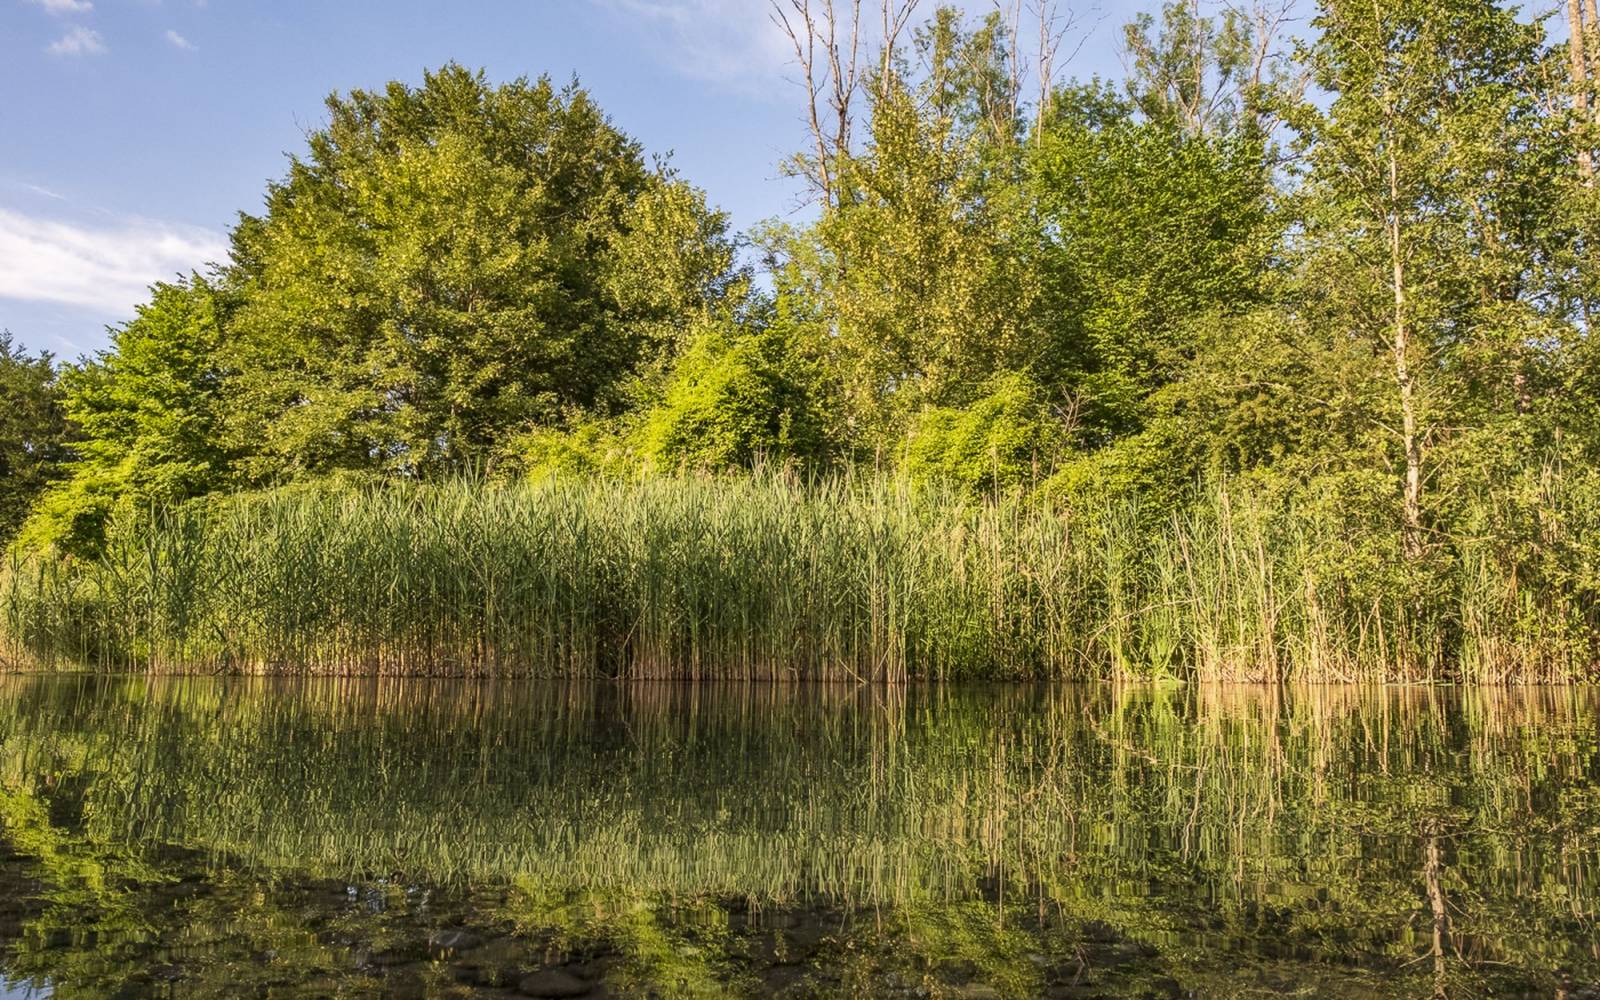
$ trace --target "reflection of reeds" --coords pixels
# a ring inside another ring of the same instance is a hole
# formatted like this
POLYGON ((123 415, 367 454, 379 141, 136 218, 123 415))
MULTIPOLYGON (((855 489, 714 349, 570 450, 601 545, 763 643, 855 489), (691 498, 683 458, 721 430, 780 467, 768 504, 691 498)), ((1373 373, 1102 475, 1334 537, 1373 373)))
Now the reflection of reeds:
POLYGON ((1217 933, 1283 935, 1324 947, 1410 954, 1412 917, 1428 912, 1424 864, 1432 837, 1457 945, 1483 956, 1570 960, 1567 944, 1593 931, 1600 912, 1600 695, 1580 689, 1487 690, 1238 687, 1016 687, 980 692, 947 687, 481 683, 408 684, 388 679, 267 680, 14 680, 0 683, 0 787, 19 794, 51 775, 51 794, 80 796, 75 809, 95 841, 174 842, 268 869, 508 880, 548 892, 601 891, 914 906, 983 899, 989 906, 1059 909, 1132 927, 1168 944, 1184 940, 1196 921, 1224 921, 1217 933))
POLYGON ((1579 573, 1534 572, 1516 556, 1464 542, 1460 559, 1411 568, 1386 563, 1379 540, 1346 538, 1319 515, 1276 508, 1222 489, 1154 529, 1130 508, 1084 516, 1017 499, 973 505, 878 480, 807 485, 770 475, 756 478, 397 486, 369 491, 297 490, 195 505, 170 513, 151 532, 116 532, 106 557, 88 562, 18 556, 0 576, 0 645, 16 664, 274 673, 536 675, 741 680, 901 681, 911 678, 1177 678, 1214 681, 1470 680, 1496 682, 1560 681, 1588 677, 1596 660, 1599 606, 1579 573))

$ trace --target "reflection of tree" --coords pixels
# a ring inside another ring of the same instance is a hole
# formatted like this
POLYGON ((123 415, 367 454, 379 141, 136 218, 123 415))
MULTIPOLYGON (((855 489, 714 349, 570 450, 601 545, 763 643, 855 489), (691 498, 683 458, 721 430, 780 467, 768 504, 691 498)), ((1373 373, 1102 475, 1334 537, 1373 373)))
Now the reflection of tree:
MULTIPOLYGON (((154 926, 135 904, 131 885, 163 881, 161 873, 123 845, 100 844, 96 850, 81 850, 82 844, 50 822, 51 809, 73 794, 58 779, 36 789, 0 782, 0 827, 9 850, 29 858, 30 877, 17 884, 18 871, 8 865, 4 873, 8 891, 0 893, 29 904, 18 916, 19 936, 11 943, 13 958, 5 966, 21 978, 59 972, 55 967, 28 961, 33 948, 109 940, 144 940, 154 935, 154 926)), ((89 966, 98 964, 92 949, 74 948, 69 954, 89 966)))
POLYGON ((1424 840, 1422 879, 1431 917, 1431 929, 1430 946, 1424 957, 1431 958, 1433 974, 1433 992, 1436 997, 1443 998, 1447 996, 1447 972, 1445 950, 1445 938, 1449 928, 1449 918, 1442 881, 1442 868, 1439 849, 1439 837, 1436 830, 1426 830, 1424 840))
MULTIPOLYGON (((623 982, 755 983, 747 966, 761 921, 733 919, 746 909, 833 913, 829 934, 804 943, 828 974, 942 984, 957 974, 1023 996, 1053 975, 1172 976, 1189 988, 1255 975, 1264 983, 1327 975, 1421 993, 1519 983, 1550 986, 1554 968, 1597 977, 1595 868, 1600 856, 1600 763, 1595 696, 1576 691, 1476 692, 1237 689, 1010 689, 1002 691, 569 686, 22 681, 0 685, 0 777, 8 795, 34 796, 5 832, 21 854, 61 860, 35 862, 58 912, 122 912, 148 938, 168 936, 172 917, 126 903, 126 884, 150 898, 175 875, 147 860, 141 845, 174 843, 240 866, 239 879, 395 875, 423 883, 513 883, 520 888, 488 914, 542 940, 609 941, 628 959, 612 971, 623 982), (93 865, 117 867, 102 897, 76 896, 93 865)), ((35 957, 42 974, 62 957, 35 957)))

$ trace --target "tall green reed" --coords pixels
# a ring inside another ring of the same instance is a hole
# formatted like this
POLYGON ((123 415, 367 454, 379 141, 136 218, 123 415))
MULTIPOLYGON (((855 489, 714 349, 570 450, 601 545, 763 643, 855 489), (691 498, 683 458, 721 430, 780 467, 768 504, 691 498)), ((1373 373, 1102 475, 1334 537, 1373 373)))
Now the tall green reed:
POLYGON ((978 503, 884 478, 839 478, 811 484, 778 474, 735 478, 564 479, 514 485, 464 481, 364 489, 304 488, 205 501, 166 512, 147 530, 114 531, 104 557, 89 561, 15 554, 0 579, 0 655, 16 666, 235 672, 527 675, 889 682, 923 679, 1119 678, 1260 681, 1439 680, 1564 682, 1594 677, 1600 627, 1595 574, 1583 572, 1600 531, 1580 491, 1545 485, 1543 538, 1514 545, 1467 538, 1419 565, 1400 560, 1398 538, 1357 537, 1317 512, 1219 483, 1172 517, 1152 519, 1130 505, 1078 511, 1023 497, 978 503))

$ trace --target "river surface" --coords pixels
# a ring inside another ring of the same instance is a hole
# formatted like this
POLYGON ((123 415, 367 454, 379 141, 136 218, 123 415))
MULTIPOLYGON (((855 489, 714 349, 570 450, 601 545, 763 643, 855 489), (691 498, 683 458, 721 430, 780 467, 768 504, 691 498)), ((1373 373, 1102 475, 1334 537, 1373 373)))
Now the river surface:
POLYGON ((0 677, 0 997, 933 997, 1529 997, 1600 998, 1600 692, 1580 689, 1483 690, 1098 687, 861 689, 844 687, 0 677))

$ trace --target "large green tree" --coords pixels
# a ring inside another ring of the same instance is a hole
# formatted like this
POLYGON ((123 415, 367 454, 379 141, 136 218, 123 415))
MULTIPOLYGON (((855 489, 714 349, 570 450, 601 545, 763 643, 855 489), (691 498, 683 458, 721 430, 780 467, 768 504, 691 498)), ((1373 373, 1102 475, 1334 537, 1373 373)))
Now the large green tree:
MULTIPOLYGON (((885 69, 865 89, 866 128, 860 149, 840 154, 832 172, 835 196, 814 225, 780 240, 776 281, 780 301, 812 322, 810 342, 838 400, 833 435, 856 454, 884 458, 903 453, 909 434, 918 437, 919 469, 943 467, 925 459, 935 425, 985 427, 997 420, 1022 422, 993 430, 997 440, 1035 440, 1041 412, 1058 424, 1044 436, 1093 450, 1142 431, 1154 394, 1181 377, 1196 353, 1195 320, 1216 312, 1241 312, 1262 300, 1266 270, 1276 245, 1268 139, 1254 109, 1268 89, 1269 74, 1247 58, 1260 44, 1234 19, 1219 33, 1173 4, 1156 39, 1143 21, 1132 36, 1160 62, 1177 50, 1206 77, 1208 109, 1190 116, 1154 90, 1158 67, 1142 63, 1131 99, 1098 82, 1055 89, 1043 109, 1025 107, 1013 27, 999 13, 971 22, 944 6, 915 34, 912 48, 872 61, 885 69), (995 405, 996 384, 1007 400, 1027 405, 995 405)), ((1029 446, 1029 476, 1059 451, 1029 446)))
POLYGON ((832 434, 845 450, 866 456, 894 453, 920 408, 970 402, 994 374, 1028 366, 1041 347, 1030 331, 1039 281, 1027 258, 1035 239, 1022 185, 1021 109, 1002 24, 995 16, 967 26, 951 8, 942 8, 915 36, 913 50, 874 61, 885 69, 866 88, 867 127, 861 149, 841 155, 833 170, 835 198, 813 225, 777 241, 779 307, 811 323, 807 348, 815 354, 835 394, 832 434))
POLYGON ((1541 29, 1490 0, 1325 0, 1315 23, 1317 39, 1302 56, 1329 102, 1303 105, 1296 115, 1307 163, 1292 315, 1284 329, 1314 361, 1308 369, 1310 394, 1338 401, 1338 410, 1366 425, 1373 447, 1362 460, 1385 464, 1393 473, 1406 553, 1417 558, 1429 546, 1429 497, 1451 446, 1476 438, 1474 428, 1507 438, 1547 405, 1556 372, 1570 361, 1571 327, 1550 284, 1551 248, 1563 242, 1554 181, 1568 171, 1569 147, 1546 113, 1550 104, 1541 29))
POLYGON ((681 335, 720 293, 733 262, 724 217, 667 169, 647 163, 638 145, 613 126, 584 90, 542 79, 491 86, 479 75, 449 64, 413 88, 400 83, 329 99, 330 124, 310 136, 309 149, 269 191, 264 215, 242 217, 234 238, 235 281, 243 299, 228 332, 238 375, 231 387, 231 434, 251 451, 244 467, 251 480, 268 482, 344 469, 381 470, 418 476, 490 463, 511 434, 534 425, 558 424, 574 411, 601 415, 625 406, 630 378, 678 348, 681 335))
POLYGON ((7 543, 17 531, 35 498, 60 472, 65 461, 68 427, 63 409, 57 368, 50 354, 28 355, 13 339, 9 331, 0 331, 0 547, 7 543))
POLYGON ((223 389, 228 377, 222 348, 222 304, 217 290, 197 275, 186 281, 157 284, 135 319, 112 331, 111 347, 94 358, 67 369, 62 378, 65 412, 77 432, 71 474, 44 495, 26 533, 32 542, 51 542, 70 552, 92 552, 101 544, 108 521, 119 512, 138 517, 159 506, 195 497, 232 484, 234 455, 223 432, 223 389))

